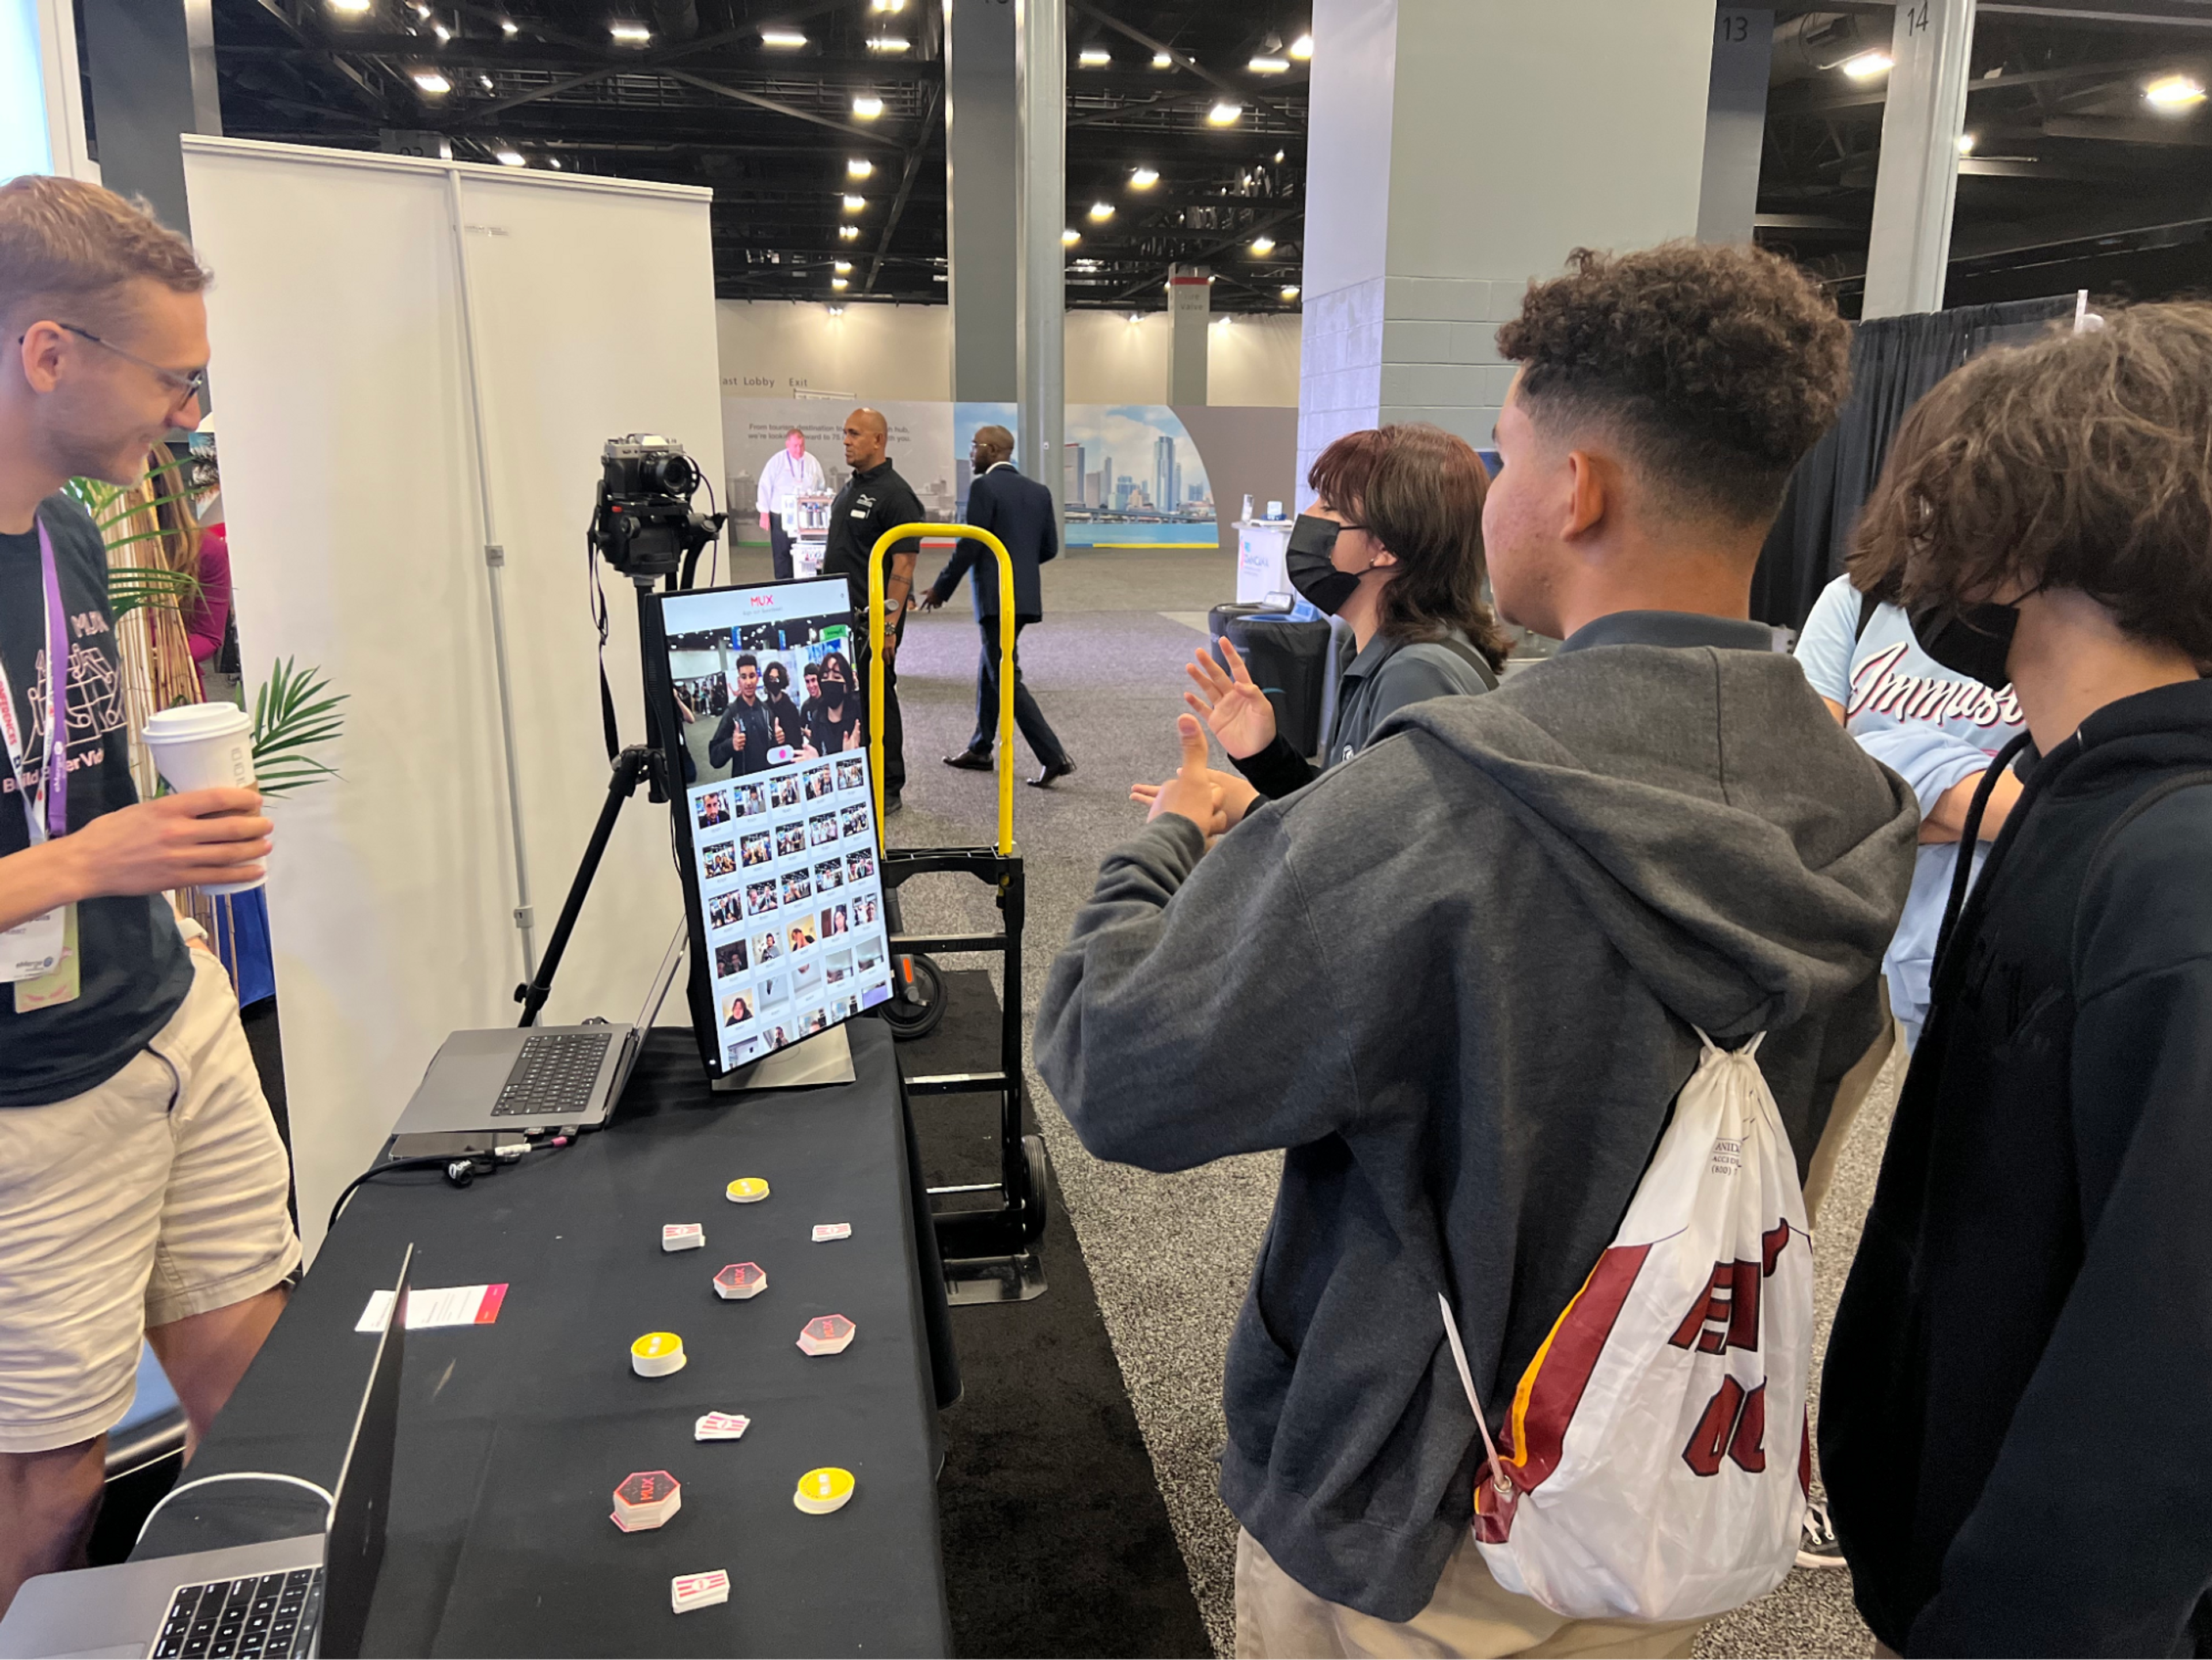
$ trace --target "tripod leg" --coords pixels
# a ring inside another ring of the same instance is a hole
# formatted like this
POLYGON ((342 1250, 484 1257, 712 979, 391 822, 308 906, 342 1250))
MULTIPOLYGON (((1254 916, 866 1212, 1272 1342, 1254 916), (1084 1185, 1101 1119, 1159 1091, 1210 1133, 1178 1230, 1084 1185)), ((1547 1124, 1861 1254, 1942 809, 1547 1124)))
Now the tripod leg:
POLYGON ((524 1006, 519 1026, 533 1026, 551 991, 552 982, 623 807, 653 765, 655 757, 648 749, 633 745, 623 750, 616 760, 602 807, 533 980, 517 988, 517 1000, 524 1006))

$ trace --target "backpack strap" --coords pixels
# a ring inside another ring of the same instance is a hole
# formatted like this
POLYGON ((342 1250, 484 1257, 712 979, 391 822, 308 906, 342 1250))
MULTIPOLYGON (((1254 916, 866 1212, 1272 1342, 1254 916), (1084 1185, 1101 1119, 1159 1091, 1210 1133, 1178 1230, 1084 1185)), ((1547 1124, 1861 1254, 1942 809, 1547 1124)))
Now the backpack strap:
POLYGON ((1498 678, 1486 658, 1468 642, 1447 635, 1437 639, 1416 642, 1438 646, 1449 652, 1474 668, 1487 690, 1495 690, 1499 684, 1498 678))
POLYGON ((1864 593, 1860 596, 1860 606, 1854 632, 1854 644, 1863 638, 1881 603, 1876 596, 1871 593, 1864 593))

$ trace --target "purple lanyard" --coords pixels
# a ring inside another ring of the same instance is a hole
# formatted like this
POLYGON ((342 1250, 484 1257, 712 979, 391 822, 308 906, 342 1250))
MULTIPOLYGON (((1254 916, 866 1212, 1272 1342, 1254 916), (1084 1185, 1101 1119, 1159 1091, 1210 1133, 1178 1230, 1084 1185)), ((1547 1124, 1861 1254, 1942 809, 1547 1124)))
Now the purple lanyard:
MULTIPOLYGON (((66 834, 67 761, 66 750, 68 658, 67 619, 59 589, 55 554, 48 529, 41 520, 37 526, 40 547, 46 633, 46 742, 40 771, 38 798, 43 804, 46 834, 56 837, 66 834)), ((12 770, 16 773, 19 790, 28 795, 31 781, 22 775, 21 752, 12 707, 5 711, 12 770)), ((25 805, 34 842, 39 839, 39 808, 27 799, 25 805)), ((12 699, 12 691, 2 694, 12 699)))

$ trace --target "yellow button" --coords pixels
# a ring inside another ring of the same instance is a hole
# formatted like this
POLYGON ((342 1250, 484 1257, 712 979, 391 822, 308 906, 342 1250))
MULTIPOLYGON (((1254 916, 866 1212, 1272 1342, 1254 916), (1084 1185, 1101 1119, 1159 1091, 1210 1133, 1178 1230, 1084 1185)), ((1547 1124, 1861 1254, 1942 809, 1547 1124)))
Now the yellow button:
POLYGON ((769 1184, 762 1178, 746 1177, 731 1182, 726 1188, 726 1196, 731 1202, 744 1203, 757 1202, 769 1196, 769 1184))
POLYGON ((833 1467, 825 1467, 809 1471, 799 1479, 793 1501, 796 1507, 810 1514, 826 1514, 836 1511, 848 1502, 854 1491, 855 1479, 850 1471, 833 1467))
POLYGON ((648 1333, 637 1340, 631 1346, 632 1355, 643 1359, 660 1359, 682 1351, 682 1341, 677 1334, 664 1332, 648 1333))

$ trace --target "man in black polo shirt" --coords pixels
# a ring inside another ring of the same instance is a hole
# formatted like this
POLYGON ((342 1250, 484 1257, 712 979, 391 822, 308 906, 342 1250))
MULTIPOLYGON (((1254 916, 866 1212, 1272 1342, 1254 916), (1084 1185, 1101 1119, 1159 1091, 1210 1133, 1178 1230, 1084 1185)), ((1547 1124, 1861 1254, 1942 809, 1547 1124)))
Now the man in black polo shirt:
MULTIPOLYGON (((822 575, 847 578, 855 618, 860 694, 865 709, 867 682, 868 556, 877 539, 892 527, 927 519, 918 496, 887 459, 887 424, 881 412, 862 406, 848 415, 842 433, 845 457, 854 473, 837 495, 830 513, 822 575)), ((898 810, 905 777, 902 718, 896 695, 895 655, 920 550, 918 539, 895 544, 888 555, 885 584, 886 640, 884 654, 884 809, 886 814, 898 810)))
POLYGON ((185 241, 112 192, 71 180, 25 175, 0 186, 0 720, 9 763, 0 776, 0 1612, 28 1576, 80 1564, 101 1493, 105 1435, 131 1408, 142 1338, 150 1339, 197 1433, 204 1432, 277 1316, 301 1250, 288 1213, 289 1168, 251 1061, 227 973, 210 952, 189 949, 164 889, 251 880, 261 875, 271 828, 252 790, 209 788, 138 803, 130 769, 129 733, 102 538, 85 510, 61 490, 74 476, 134 483, 167 429, 197 424, 207 346, 203 271, 185 241))

